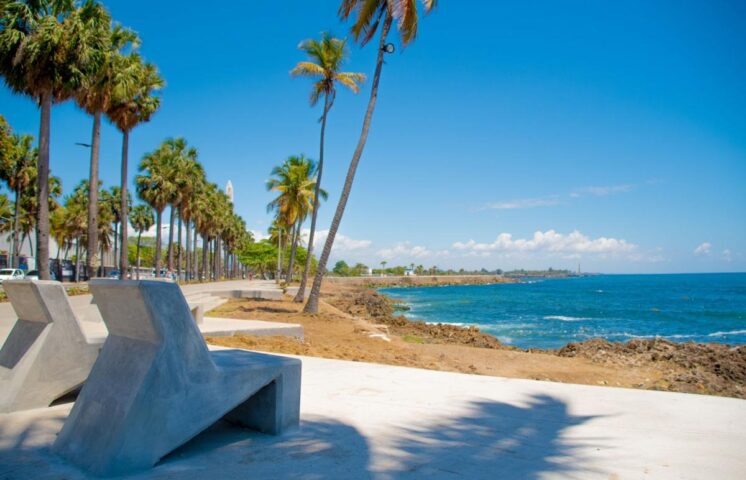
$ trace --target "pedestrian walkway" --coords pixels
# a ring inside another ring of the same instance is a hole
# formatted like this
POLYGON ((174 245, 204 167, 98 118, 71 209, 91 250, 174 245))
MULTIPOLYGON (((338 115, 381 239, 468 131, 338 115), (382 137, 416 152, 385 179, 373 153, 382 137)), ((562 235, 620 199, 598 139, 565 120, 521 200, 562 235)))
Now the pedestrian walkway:
MULTIPOLYGON (((219 424, 161 461, 155 468, 131 478, 144 479, 167 478, 275 479, 284 478, 355 479, 494 479, 498 478, 587 479, 741 479, 746 477, 746 456, 742 455, 746 439, 746 401, 728 398, 488 377, 299 356, 303 363, 300 431, 278 438, 219 424)), ((56 407, 0 416, 0 478, 63 478, 75 480, 89 478, 50 453, 50 447, 69 412, 69 404, 56 407)))
MULTIPOLYGON (((259 319, 247 321, 206 316, 208 311, 228 301, 233 295, 220 295, 224 292, 267 292, 267 295, 282 295, 282 291, 273 281, 257 280, 236 280, 199 284, 181 285, 182 291, 190 305, 201 302, 206 315, 199 327, 202 334, 206 336, 229 336, 240 334, 264 336, 269 335, 281 335, 303 339, 303 331, 301 325, 276 322, 266 322, 259 319)), ((92 294, 69 296, 73 309, 82 321, 86 335, 90 338, 99 338, 106 337, 108 333, 96 306, 92 304, 92 294)), ((17 318, 9 302, 0 303, 0 342, 4 342, 17 318)))

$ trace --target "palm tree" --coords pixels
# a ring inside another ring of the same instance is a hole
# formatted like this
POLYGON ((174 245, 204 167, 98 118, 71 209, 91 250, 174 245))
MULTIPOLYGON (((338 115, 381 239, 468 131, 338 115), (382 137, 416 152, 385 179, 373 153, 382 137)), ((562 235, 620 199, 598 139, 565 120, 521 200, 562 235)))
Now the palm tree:
POLYGON ((0 233, 5 233, 12 229, 12 222, 9 221, 13 213, 10 201, 5 194, 0 194, 0 233))
MULTIPOLYGON (((169 235, 168 243, 167 266, 169 271, 174 271, 174 253, 175 249, 173 244, 175 215, 184 197, 189 194, 190 181, 201 167, 197 162, 197 149, 188 147, 185 138, 177 138, 175 139, 167 139, 162 146, 167 153, 164 175, 167 182, 170 186, 171 195, 168 202, 170 206, 169 235)), ((179 229, 177 240, 180 244, 181 229, 179 229)))
POLYGON ((87 246, 88 254, 86 264, 86 269, 89 277, 93 275, 96 257, 98 222, 97 216, 98 200, 98 181, 100 138, 101 118, 102 114, 111 108, 113 90, 116 84, 116 76, 120 73, 115 68, 121 61, 122 50, 129 46, 136 47, 140 41, 134 32, 117 25, 112 27, 110 15, 99 5, 102 11, 93 27, 99 29, 99 35, 105 40, 102 51, 98 52, 99 60, 96 64, 96 69, 91 71, 88 76, 83 79, 83 84, 76 96, 76 104, 93 117, 89 179, 88 222, 87 246))
MULTIPOLYGON (((31 249, 31 242, 30 237, 32 233, 37 225, 39 206, 38 183, 37 179, 38 169, 34 167, 31 171, 32 178, 27 187, 21 194, 19 229, 22 235, 20 246, 22 247, 28 237, 31 249)), ((45 205, 50 213, 54 213, 60 206, 57 200, 62 194, 62 190, 61 179, 50 174, 48 184, 49 193, 45 205)), ((38 251, 38 241, 37 243, 37 253, 38 251)))
MULTIPOLYGON (((114 244, 113 246, 115 267, 118 260, 119 234, 119 226, 121 223, 121 188, 118 186, 112 186, 109 190, 102 189, 99 194, 99 209, 104 208, 111 213, 108 217, 110 223, 113 223, 114 244)), ((131 193, 127 192, 127 201, 128 211, 132 203, 131 193)), ((99 226, 104 220, 104 218, 99 218, 99 226)))
POLYGON ((149 205, 141 204, 134 207, 130 219, 131 224, 133 228, 137 233, 136 262, 136 277, 139 281, 140 273, 140 250, 142 233, 146 232, 153 226, 154 220, 153 210, 149 205))
POLYGON ((19 225, 21 213, 21 193, 27 189, 36 174, 38 151, 32 146, 35 139, 30 135, 12 135, 10 147, 0 159, 0 178, 4 180, 15 196, 13 214, 13 220, 11 248, 11 266, 18 269, 20 248, 19 238, 20 230, 19 225))
MULTIPOLYGON (((267 190, 280 192, 278 196, 269 203, 267 207, 269 211, 276 211, 279 216, 291 230, 291 247, 289 264, 285 282, 290 282, 292 278, 296 249, 302 224, 308 214, 313 208, 313 201, 317 182, 315 162, 301 155, 288 157, 284 163, 272 170, 273 177, 267 183, 267 190)), ((319 189, 319 195, 326 199, 327 194, 323 189, 319 189)))
POLYGON ((147 122, 158 109, 160 105, 160 99, 153 93, 163 87, 164 83, 154 65, 149 63, 144 63, 139 55, 132 53, 128 55, 115 57, 114 68, 116 73, 112 104, 106 113, 109 118, 123 134, 122 149, 120 195, 121 237, 119 266, 121 278, 126 278, 128 263, 128 236, 127 232, 128 218, 127 192, 128 178, 128 158, 129 134, 137 125, 147 122))
POLYGON ((324 107, 321 119, 320 148, 316 186, 314 194, 313 207, 308 244, 308 249, 305 266, 299 289, 294 299, 295 302, 302 302, 304 298, 308 275, 310 270, 319 202, 319 192, 323 170, 324 154, 324 140, 328 113, 332 106, 336 95, 336 84, 338 83, 348 88, 355 93, 359 93, 359 84, 364 81, 365 77, 362 73, 343 72, 339 71, 347 55, 345 40, 334 38, 329 34, 324 32, 321 41, 313 40, 307 40, 301 43, 299 48, 309 56, 309 61, 299 62, 290 73, 294 76, 307 76, 315 79, 310 96, 311 106, 315 106, 322 95, 324 96, 324 107))
MULTIPOLYGON (((321 285, 334 241, 341 222, 350 193, 358 165, 366 143, 377 98, 384 56, 387 50, 387 38, 394 20, 396 20, 402 46, 406 46, 415 39, 418 25, 418 12, 415 0, 343 0, 338 13, 344 21, 352 16, 356 17, 351 30, 354 38, 363 45, 370 42, 381 24, 376 65, 372 83, 370 96, 358 144, 353 154, 343 188, 318 265, 309 299, 304 309, 305 313, 318 313, 318 304, 321 285)), ((435 7, 437 0, 421 0, 427 13, 435 7)))
MULTIPOLYGON (((190 254, 191 246, 190 223, 192 218, 193 206, 195 198, 205 181, 205 174, 203 166, 197 161, 195 152, 194 158, 188 158, 183 161, 179 169, 176 181, 177 190, 181 193, 178 205, 179 219, 178 237, 180 243, 182 237, 181 224, 183 220, 186 230, 185 269, 186 273, 185 278, 190 280, 191 270, 191 259, 190 254)), ((181 248, 179 248, 177 261, 179 277, 180 279, 182 260, 181 248)))
POLYGON ((87 180, 83 180, 65 200, 63 219, 63 228, 71 244, 73 240, 76 248, 75 280, 77 283, 80 279, 80 262, 81 256, 80 245, 84 235, 87 233, 87 214, 88 208, 87 204, 89 196, 88 194, 89 186, 87 180))
MULTIPOLYGON (((98 238, 98 246, 100 250, 100 275, 104 275, 104 253, 112 250, 112 226, 116 220, 115 207, 118 211, 117 203, 110 200, 117 197, 111 196, 108 190, 101 188, 98 195, 97 218, 97 230, 96 234, 98 238)), ((116 236, 114 233, 114 241, 116 241, 116 236)))
POLYGON ((175 185, 169 179, 172 158, 170 149, 166 141, 156 150, 145 155, 138 166, 138 170, 147 174, 136 176, 135 181, 138 195, 156 211, 156 239, 155 262, 156 276, 160 276, 162 243, 161 239, 162 221, 162 213, 173 197, 175 185))
POLYGON ((40 279, 49 279, 49 212, 46 199, 49 195, 49 154, 52 105, 69 99, 76 93, 88 71, 95 66, 96 57, 94 53, 100 51, 101 39, 96 30, 89 27, 99 16, 100 10, 95 2, 88 0, 79 9, 73 0, 6 0, 0 4, 0 73, 11 90, 32 97, 40 107, 39 157, 37 178, 39 199, 36 225, 37 237, 37 261, 40 279))
POLYGON ((0 162, 3 161, 5 155, 10 154, 13 147, 13 142, 12 133, 11 129, 6 120, 1 114, 0 117, 0 162))

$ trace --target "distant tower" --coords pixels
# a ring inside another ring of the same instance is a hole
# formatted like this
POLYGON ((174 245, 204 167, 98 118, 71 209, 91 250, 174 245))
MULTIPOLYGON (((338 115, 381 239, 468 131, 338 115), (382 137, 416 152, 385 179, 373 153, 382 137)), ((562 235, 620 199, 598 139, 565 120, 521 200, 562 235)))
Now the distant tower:
POLYGON ((231 202, 232 203, 233 203, 234 197, 234 191, 233 186, 231 181, 229 180, 226 185, 225 190, 225 192, 231 202))

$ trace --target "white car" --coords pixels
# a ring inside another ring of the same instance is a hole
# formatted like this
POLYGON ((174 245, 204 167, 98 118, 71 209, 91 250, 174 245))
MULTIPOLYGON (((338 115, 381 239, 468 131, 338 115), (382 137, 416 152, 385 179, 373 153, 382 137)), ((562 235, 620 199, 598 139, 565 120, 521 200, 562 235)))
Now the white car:
POLYGON ((9 269, 0 269, 0 285, 3 281, 8 280, 23 279, 25 275, 23 271, 19 269, 9 269))

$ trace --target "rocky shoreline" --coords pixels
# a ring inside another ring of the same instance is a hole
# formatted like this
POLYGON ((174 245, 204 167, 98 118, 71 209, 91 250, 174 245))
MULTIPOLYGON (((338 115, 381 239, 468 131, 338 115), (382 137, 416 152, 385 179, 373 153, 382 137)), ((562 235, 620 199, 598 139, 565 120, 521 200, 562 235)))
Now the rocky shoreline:
POLYGON ((644 388, 691 393, 697 393, 746 398, 746 346, 735 346, 711 343, 677 343, 659 339, 637 339, 624 343, 595 339, 569 344, 558 350, 529 349, 523 350, 502 344, 493 336, 483 332, 475 327, 466 327, 444 324, 433 324, 409 319, 397 313, 397 302, 362 283, 344 281, 339 284, 347 286, 324 299, 346 313, 367 319, 373 323, 385 326, 394 334, 423 343, 460 345, 479 348, 510 350, 553 355, 568 358, 575 357, 584 358, 595 364, 620 368, 652 369, 661 374, 659 378, 644 388))
POLYGON ((431 276, 395 276, 377 277, 373 276, 365 277, 329 277, 325 278, 325 282, 337 285, 348 286, 353 286, 373 288, 394 287, 440 286, 465 285, 485 285, 503 283, 517 283, 519 280, 498 275, 465 275, 461 276, 453 275, 433 275, 431 276))

